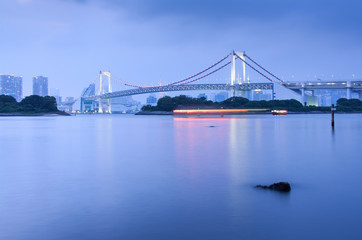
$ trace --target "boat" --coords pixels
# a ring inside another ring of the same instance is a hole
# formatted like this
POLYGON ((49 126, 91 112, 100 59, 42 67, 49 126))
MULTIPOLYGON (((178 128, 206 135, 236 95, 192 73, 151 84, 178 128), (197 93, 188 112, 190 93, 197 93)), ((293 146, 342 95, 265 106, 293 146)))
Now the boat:
POLYGON ((222 109, 179 109, 173 110, 173 114, 176 115, 222 115, 220 116, 227 115, 231 115, 260 113, 266 112, 270 109, 226 109, 220 108, 222 109))
POLYGON ((271 111, 272 115, 287 115, 288 113, 288 111, 286 110, 273 110, 271 111))

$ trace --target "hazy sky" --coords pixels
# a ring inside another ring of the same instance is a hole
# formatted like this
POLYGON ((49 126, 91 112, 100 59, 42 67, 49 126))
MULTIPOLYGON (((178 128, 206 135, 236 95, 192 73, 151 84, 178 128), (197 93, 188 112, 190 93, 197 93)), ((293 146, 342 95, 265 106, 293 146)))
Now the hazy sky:
MULTIPOLYGON (((148 85, 179 80, 201 70, 224 56, 232 50, 245 51, 273 72, 287 80, 323 79, 338 78, 362 78, 362 1, 330 1, 306 0, 302 1, 280 0, 186 0, 182 1, 166 0, 4 0, 0 0, 0 26, 1 44, 0 73, 7 74, 24 75, 24 95, 31 94, 31 78, 36 75, 45 75, 49 77, 49 86, 59 88, 63 96, 79 96, 82 89, 95 80, 99 70, 110 70, 114 74, 128 81, 148 85)), ((230 77, 225 72, 225 78, 230 77)))

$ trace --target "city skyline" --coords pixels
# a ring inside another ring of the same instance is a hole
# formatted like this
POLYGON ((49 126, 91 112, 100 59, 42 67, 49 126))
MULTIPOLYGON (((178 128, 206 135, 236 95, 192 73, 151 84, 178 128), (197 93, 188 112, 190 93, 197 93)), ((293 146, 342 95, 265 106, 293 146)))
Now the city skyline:
MULTIPOLYGON (((257 1, 253 3, 246 1, 216 1, 176 2, 169 3, 165 1, 140 1, 136 3, 129 1, 87 1, 55 0, 51 1, 37 0, 20 0, 16 1, 0 1, 0 7, 5 10, 0 24, 3 35, 12 34, 12 39, 3 39, 3 53, 5 57, 0 60, 1 72, 12 73, 28 79, 41 73, 52 79, 49 88, 60 88, 66 96, 79 96, 84 87, 95 81, 98 71, 110 71, 128 81, 149 85, 157 84, 161 81, 166 83, 180 79, 196 72, 232 50, 245 51, 257 59, 269 69, 288 80, 337 79, 358 78, 362 76, 359 64, 362 60, 362 47, 360 41, 362 34, 358 25, 359 14, 355 14, 361 9, 361 3, 351 0, 347 5, 341 1, 328 2, 328 9, 322 8, 326 1, 295 3, 284 1, 277 1, 278 5, 268 1, 257 1), (63 12, 68 12, 65 19, 63 12), (38 11, 44 14, 37 15, 38 11)), ((31 95, 31 83, 24 80, 24 95, 31 95)))
POLYGON ((362 239, 360 224, 362 213, 361 169, 362 115, 362 0, 306 0, 302 1, 280 0, 0 0, 0 144, 0 240, 214 240, 249 239, 253 240, 362 239))
POLYGON ((36 76, 34 77, 33 78, 33 95, 38 95, 44 97, 44 96, 48 96, 48 77, 44 76, 36 76))
POLYGON ((2 74, 0 74, 0 94, 9 95, 13 97, 18 101, 20 101, 22 99, 23 95, 23 77, 21 76, 15 76, 12 74, 8 75, 2 74))

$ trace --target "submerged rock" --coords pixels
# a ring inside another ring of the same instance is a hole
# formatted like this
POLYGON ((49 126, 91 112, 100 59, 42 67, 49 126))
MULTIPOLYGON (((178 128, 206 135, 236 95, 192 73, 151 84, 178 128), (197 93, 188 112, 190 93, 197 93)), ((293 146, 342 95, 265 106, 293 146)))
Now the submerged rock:
POLYGON ((287 182, 278 182, 280 183, 275 183, 268 186, 266 185, 256 185, 255 188, 260 188, 273 190, 283 192, 287 192, 291 191, 291 188, 289 183, 287 182))

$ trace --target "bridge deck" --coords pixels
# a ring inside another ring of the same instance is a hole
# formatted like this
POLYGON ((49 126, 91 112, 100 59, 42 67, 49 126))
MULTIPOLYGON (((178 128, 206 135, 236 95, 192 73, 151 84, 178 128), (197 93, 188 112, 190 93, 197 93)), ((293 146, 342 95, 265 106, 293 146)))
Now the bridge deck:
POLYGON ((302 89, 309 90, 344 90, 348 88, 350 88, 353 90, 359 91, 362 90, 362 81, 357 80, 359 81, 342 81, 316 82, 301 82, 297 83, 293 82, 286 82, 281 84, 284 86, 292 90, 298 90, 302 89))
POLYGON ((248 90, 254 90, 258 89, 265 90, 273 90, 273 83, 246 83, 244 84, 237 84, 233 85, 227 84, 195 84, 175 85, 151 87, 138 88, 120 91, 113 92, 95 96, 83 97, 84 100, 109 99, 112 98, 127 96, 143 94, 159 92, 181 91, 200 90, 227 90, 225 91, 233 90, 237 91, 248 90))

